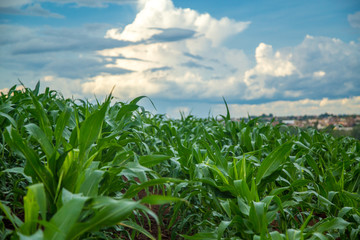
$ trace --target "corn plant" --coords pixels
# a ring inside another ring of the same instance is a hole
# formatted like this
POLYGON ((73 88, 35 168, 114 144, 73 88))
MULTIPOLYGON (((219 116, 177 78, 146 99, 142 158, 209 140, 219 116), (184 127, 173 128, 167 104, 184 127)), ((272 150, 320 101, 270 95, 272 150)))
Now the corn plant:
POLYGON ((110 94, 103 103, 63 98, 60 93, 47 89, 42 93, 38 84, 34 90, 19 91, 13 86, 7 94, 2 94, 0 100, 0 148, 2 157, 0 179, 1 214, 0 235, 4 238, 36 239, 139 238, 141 234, 151 239, 161 238, 161 231, 173 239, 358 239, 360 232, 360 141, 347 137, 337 138, 311 128, 302 129, 264 122, 257 118, 232 122, 228 106, 224 99, 227 115, 202 119, 182 114, 180 119, 170 119, 163 115, 154 115, 138 105, 143 96, 136 98, 128 103, 114 102, 110 94))

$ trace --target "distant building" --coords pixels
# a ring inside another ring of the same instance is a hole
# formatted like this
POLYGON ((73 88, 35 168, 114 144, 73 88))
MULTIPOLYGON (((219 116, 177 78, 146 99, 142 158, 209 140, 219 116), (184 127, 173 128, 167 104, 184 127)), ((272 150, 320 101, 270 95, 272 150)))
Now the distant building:
POLYGON ((295 125, 295 120, 290 120, 286 119, 288 120, 282 120, 282 123, 293 126, 295 125))

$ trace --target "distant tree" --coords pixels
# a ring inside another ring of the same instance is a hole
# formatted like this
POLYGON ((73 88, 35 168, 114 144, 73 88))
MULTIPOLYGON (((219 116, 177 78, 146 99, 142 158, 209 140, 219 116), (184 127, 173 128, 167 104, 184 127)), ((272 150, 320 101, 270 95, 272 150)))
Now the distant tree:
POLYGON ((357 126, 354 126, 352 131, 351 132, 351 136, 359 140, 360 140, 360 125, 355 125, 357 126))

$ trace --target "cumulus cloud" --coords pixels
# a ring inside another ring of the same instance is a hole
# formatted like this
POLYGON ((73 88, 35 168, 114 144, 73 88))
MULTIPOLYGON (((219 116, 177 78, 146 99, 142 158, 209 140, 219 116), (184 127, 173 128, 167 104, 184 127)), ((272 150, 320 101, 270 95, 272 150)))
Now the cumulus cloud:
MULTIPOLYGON (((0 25, 0 40, 0 70, 4 79, 30 79, 35 82, 39 79, 70 96, 75 95, 79 96, 106 95, 115 86, 114 94, 122 100, 144 95, 174 103, 184 100, 203 103, 210 99, 219 99, 223 96, 232 103, 241 103, 272 101, 277 110, 284 108, 284 112, 297 108, 301 109, 300 104, 305 104, 308 108, 304 112, 311 108, 321 112, 320 107, 332 106, 331 98, 341 99, 349 104, 353 102, 349 96, 360 96, 360 42, 344 42, 335 38, 312 36, 306 36, 300 44, 277 49, 266 43, 260 43, 254 51, 254 63, 241 49, 229 49, 225 44, 229 38, 244 31, 251 23, 237 21, 226 18, 216 19, 206 13, 201 14, 194 10, 175 7, 171 0, 138 0, 139 11, 134 20, 123 28, 116 28, 112 25, 97 24, 87 25, 80 28, 57 28, 53 27, 37 28, 22 27, 17 25, 0 25), (290 105, 291 109, 285 110, 290 105)), ((63 0, 58 4, 70 4, 77 7, 105 7, 111 4, 123 4, 134 1, 107 1, 63 0)), ((12 8, 21 11, 36 6, 41 1, 17 0, 0 2, 0 8, 12 8)), ((257 106, 248 104, 249 109, 260 110, 267 108, 274 112, 269 103, 257 106)), ((177 107, 187 107, 183 103, 177 107)))
MULTIPOLYGON (((322 113, 343 114, 353 114, 355 113, 360 114, 360 96, 355 97, 336 99, 331 99, 325 98, 317 100, 305 99, 294 101, 277 101, 261 104, 229 104, 230 113, 234 117, 246 117, 249 115, 247 114, 254 115, 268 114, 272 113, 276 116, 287 116, 314 115, 318 115, 322 113)), ((219 114, 224 114, 226 110, 223 105, 220 104, 213 107, 214 113, 219 114)))
POLYGON ((246 55, 240 50, 226 48, 221 44, 224 40, 243 31, 249 24, 249 22, 238 22, 227 18, 217 19, 213 18, 208 14, 202 14, 190 9, 176 8, 170 0, 142 1, 138 4, 141 8, 134 21, 123 29, 114 28, 107 31, 106 38, 115 39, 132 43, 130 46, 107 49, 98 52, 102 57, 114 59, 105 66, 112 68, 128 69, 130 73, 123 75, 100 74, 84 85, 84 92, 94 92, 98 89, 102 89, 106 86, 111 89, 113 85, 117 85, 115 92, 124 97, 135 97, 140 92, 153 96, 177 99, 190 97, 199 98, 211 98, 215 96, 241 94, 243 82, 234 75, 242 75, 249 65, 249 61, 246 55), (122 89, 133 89, 128 91, 122 89))
POLYGON ((353 42, 347 43, 335 38, 307 36, 301 44, 291 49, 293 63, 296 67, 298 71, 298 75, 291 79, 285 87, 290 89, 292 84, 296 88, 301 89, 306 92, 306 97, 313 98, 328 97, 335 98, 359 95, 360 89, 360 42, 353 42), (316 73, 314 77, 314 72, 316 73))
POLYGON ((82 88, 85 93, 91 93, 95 94, 104 95, 108 94, 113 87, 115 87, 114 92, 116 96, 122 99, 133 98, 142 95, 152 96, 152 95, 161 91, 165 90, 165 84, 161 76, 162 75, 161 71, 157 71, 158 76, 155 75, 149 72, 150 77, 147 77, 146 75, 135 72, 136 73, 117 75, 104 73, 104 74, 96 76, 92 78, 87 82, 82 85, 82 88))
POLYGON ((360 91, 360 72, 359 68, 360 64, 360 44, 353 42, 347 43, 335 38, 306 36, 302 43, 296 46, 279 49, 274 53, 272 46, 262 43, 257 47, 255 55, 256 61, 256 66, 246 71, 244 77, 244 81, 246 84, 246 90, 245 99, 257 99, 261 98, 274 99, 289 99, 330 97, 335 98, 358 95, 360 91))
POLYGON ((353 28, 360 28, 360 11, 357 12, 353 14, 349 14, 348 16, 348 20, 350 24, 353 28))
POLYGON ((83 85, 84 93, 108 92, 114 85, 118 86, 114 92, 126 98, 132 98, 140 94, 147 94, 153 97, 172 99, 208 99, 224 96, 233 101, 276 100, 294 100, 306 98, 319 99, 324 97, 335 98, 340 98, 359 95, 360 89, 359 69, 360 61, 360 44, 356 42, 347 43, 335 38, 307 36, 299 45, 276 49, 265 43, 260 43, 255 51, 255 65, 251 66, 251 62, 241 49, 230 49, 222 45, 223 41, 235 34, 242 32, 248 26, 250 22, 239 22, 225 18, 219 19, 212 18, 209 14, 202 14, 190 9, 176 8, 170 0, 144 0, 139 2, 139 12, 133 22, 122 28, 110 28, 104 37, 126 42, 130 45, 116 48, 110 48, 98 51, 99 55, 106 59, 111 59, 105 66, 112 69, 119 68, 129 70, 126 74, 109 74, 105 72, 91 79, 83 85))
POLYGON ((290 60, 292 56, 291 54, 285 54, 278 51, 274 54, 272 46, 261 43, 256 49, 255 57, 257 63, 255 67, 245 72, 244 81, 247 87, 245 98, 250 99, 262 97, 272 97, 276 90, 274 85, 270 88, 266 86, 266 82, 269 77, 284 77, 292 75, 295 72, 296 68, 290 60))
POLYGON ((128 25, 121 31, 118 29, 113 29, 109 30, 106 37, 126 41, 138 42, 140 41, 147 40, 161 32, 161 29, 165 29, 178 28, 180 25, 182 29, 184 29, 196 32, 199 36, 203 35, 207 39, 211 40, 212 44, 217 47, 224 40, 230 36, 243 31, 247 28, 250 22, 238 22, 225 17, 219 20, 212 18, 208 13, 200 14, 194 10, 189 9, 175 8, 171 0, 147 0, 145 1, 140 1, 141 10, 137 15, 134 21, 128 25))
MULTIPOLYGON (((243 52, 239 50, 231 50, 224 48, 216 48, 206 54, 202 54, 202 60, 194 61, 193 57, 183 53, 190 50, 187 44, 192 45, 188 43, 168 42, 170 43, 162 43, 142 44, 120 48, 103 50, 98 53, 104 57, 113 57, 115 60, 105 66, 113 68, 117 67, 133 71, 127 74, 114 76, 106 74, 101 75, 84 85, 84 91, 96 91, 96 85, 100 85, 102 89, 106 84, 111 89, 113 85, 119 86, 115 90, 119 95, 131 98, 142 92, 142 94, 152 94, 149 96, 166 97, 171 99, 198 98, 211 98, 216 96, 229 95, 234 95, 242 90, 238 87, 243 83, 233 76, 233 75, 244 71, 248 64, 247 58, 243 52), (127 91, 128 88, 133 89, 139 89, 136 91, 127 91), (87 89, 88 85, 95 85, 87 89)), ((197 41, 195 40, 186 40, 189 41, 197 41)))

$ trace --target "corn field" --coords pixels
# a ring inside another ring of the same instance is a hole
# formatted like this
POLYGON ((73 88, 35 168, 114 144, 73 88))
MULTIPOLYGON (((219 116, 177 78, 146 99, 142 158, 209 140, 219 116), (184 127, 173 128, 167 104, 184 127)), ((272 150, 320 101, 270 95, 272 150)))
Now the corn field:
POLYGON ((313 129, 301 129, 267 123, 254 119, 239 122, 231 121, 226 102, 224 106, 227 110, 226 116, 202 118, 184 115, 179 119, 169 119, 164 115, 154 115, 139 105, 138 101, 152 101, 144 97, 139 97, 127 103, 115 102, 111 95, 102 102, 92 103, 86 100, 65 99, 59 92, 48 89, 41 93, 39 84, 33 89, 16 90, 16 85, 0 97, 0 152, 1 156, 0 173, 0 239, 49 239, 53 240, 72 239, 269 239, 277 240, 330 239, 360 239, 360 142, 350 137, 336 138, 313 129))

